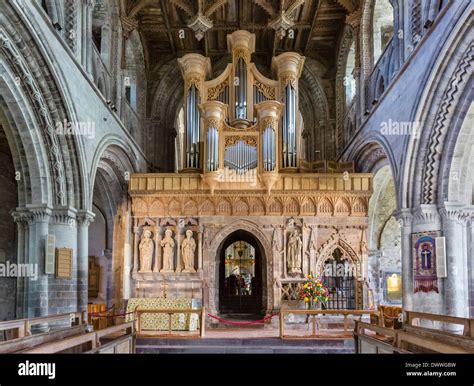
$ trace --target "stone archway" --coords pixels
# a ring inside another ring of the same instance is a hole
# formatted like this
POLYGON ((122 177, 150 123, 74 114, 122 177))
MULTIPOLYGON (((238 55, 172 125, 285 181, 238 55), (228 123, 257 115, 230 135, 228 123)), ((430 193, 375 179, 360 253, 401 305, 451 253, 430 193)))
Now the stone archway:
POLYGON ((337 232, 325 243, 321 247, 318 251, 315 273, 327 287, 329 291, 327 307, 331 309, 361 309, 366 303, 366 291, 364 287, 365 268, 363 266, 365 250, 361 250, 361 256, 359 256, 349 244, 337 232))
POLYGON ((340 238, 339 233, 331 237, 328 241, 321 246, 317 253, 318 258, 316 264, 316 270, 315 274, 321 277, 324 270, 324 263, 330 258, 334 251, 334 250, 338 248, 344 252, 350 259, 352 263, 356 268, 356 274, 357 278, 362 278, 362 266, 361 259, 350 245, 342 239, 340 238))
POLYGON ((272 311, 273 305, 273 264, 272 266, 273 258, 270 240, 262 231, 260 227, 256 224, 247 220, 238 220, 218 231, 212 238, 209 243, 209 247, 204 249, 203 258, 205 270, 209 270, 205 274, 209 281, 205 284, 204 299, 204 306, 214 314, 218 314, 219 290, 220 249, 227 238, 234 233, 238 231, 244 231, 252 234, 259 245, 262 253, 262 307, 266 315, 272 311))

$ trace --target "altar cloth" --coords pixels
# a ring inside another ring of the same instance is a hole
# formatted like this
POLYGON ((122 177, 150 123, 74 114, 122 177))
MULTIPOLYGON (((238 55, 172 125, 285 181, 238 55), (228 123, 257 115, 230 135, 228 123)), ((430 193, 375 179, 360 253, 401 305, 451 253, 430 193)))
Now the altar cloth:
MULTIPOLYGON (((167 298, 129 298, 127 306, 126 322, 133 320, 135 316, 132 314, 137 308, 142 309, 189 309, 193 308, 193 299, 187 298, 165 299, 167 298)), ((142 322, 140 326, 142 330, 146 330, 167 331, 169 328, 169 318, 168 314, 142 314, 140 318, 142 322)), ((172 331, 196 331, 199 324, 199 318, 198 314, 190 314, 179 313, 172 315, 172 331)))

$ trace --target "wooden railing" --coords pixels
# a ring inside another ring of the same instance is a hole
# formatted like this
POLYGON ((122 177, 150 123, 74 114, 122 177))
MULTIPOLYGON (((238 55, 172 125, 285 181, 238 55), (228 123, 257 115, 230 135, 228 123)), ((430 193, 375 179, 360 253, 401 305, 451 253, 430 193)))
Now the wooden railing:
MULTIPOLYGON (((205 332, 205 308, 195 309, 142 309, 138 308, 135 310, 136 320, 136 327, 138 335, 144 335, 143 332, 144 331, 141 326, 141 318, 143 314, 168 314, 168 328, 167 333, 163 336, 170 337, 187 337, 191 338, 195 337, 204 338, 205 332), (173 334, 172 321, 172 316, 176 314, 185 314, 189 315, 194 314, 199 314, 199 334, 189 334, 185 336, 177 334, 173 334)), ((153 335, 158 336, 161 334, 155 332, 155 330, 146 330, 149 331, 153 331, 153 335)))
POLYGON ((69 320, 71 321, 71 326, 81 325, 86 323, 85 316, 85 312, 72 312, 74 313, 69 313, 40 317, 23 319, 11 320, 13 321, 0 322, 0 331, 8 331, 10 336, 9 339, 21 338, 32 335, 31 330, 33 326, 41 324, 47 324, 69 320))
POLYGON ((339 310, 332 309, 328 310, 280 310, 280 339, 289 338, 293 339, 296 338, 315 338, 323 336, 328 337, 338 337, 343 338, 348 337, 352 337, 352 331, 349 332, 348 324, 349 322, 349 316, 359 316, 360 319, 364 315, 379 315, 379 311, 363 310, 339 310), (313 317, 311 319, 312 332, 311 335, 295 336, 285 334, 285 320, 284 318, 285 314, 302 315, 307 315, 309 324, 309 317, 313 317), (317 334, 317 321, 316 317, 319 315, 343 315, 344 319, 343 333, 331 334, 332 335, 322 334, 317 334))
POLYGON ((402 329, 394 329, 357 321, 355 323, 354 335, 356 351, 358 353, 418 353, 422 352, 441 353, 474 353, 474 339, 469 335, 471 330, 464 330, 464 335, 458 335, 443 331, 412 325, 415 319, 421 319, 472 326, 473 319, 458 318, 447 316, 408 311, 407 322, 402 329))
POLYGON ((443 315, 439 315, 427 313, 418 312, 414 311, 405 311, 406 319, 406 324, 413 326, 416 326, 415 322, 416 320, 421 321, 421 320, 459 325, 463 326, 463 336, 474 338, 474 319, 458 317, 443 315))
POLYGON ((83 334, 58 341, 56 341, 45 344, 26 350, 22 351, 22 353, 34 354, 49 354, 58 353, 66 351, 82 352, 87 353, 101 353, 103 342, 100 340, 110 337, 114 340, 105 342, 108 348, 117 346, 125 340, 132 341, 132 345, 130 347, 130 353, 134 352, 135 348, 134 337, 135 339, 135 333, 134 322, 129 322, 109 327, 100 331, 83 334), (117 333, 123 333, 117 337, 117 333))

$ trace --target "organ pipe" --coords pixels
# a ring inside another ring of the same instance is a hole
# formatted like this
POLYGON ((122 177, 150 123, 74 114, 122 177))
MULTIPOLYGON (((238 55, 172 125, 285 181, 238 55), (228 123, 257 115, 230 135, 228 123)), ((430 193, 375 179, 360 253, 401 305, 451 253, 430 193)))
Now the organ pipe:
POLYGON ((236 68, 235 75, 237 82, 238 82, 235 86, 235 115, 237 119, 246 119, 247 115, 247 70, 245 61, 243 58, 239 58, 236 68))
POLYGON ((285 89, 283 101, 284 101, 285 107, 282 120, 282 143, 283 167, 297 167, 296 140, 296 93, 291 83, 288 83, 285 89))
POLYGON ((186 111, 187 112, 186 117, 186 168, 199 168, 199 149, 200 127, 200 118, 198 106, 199 104, 199 97, 198 90, 194 84, 192 84, 188 91, 186 111))

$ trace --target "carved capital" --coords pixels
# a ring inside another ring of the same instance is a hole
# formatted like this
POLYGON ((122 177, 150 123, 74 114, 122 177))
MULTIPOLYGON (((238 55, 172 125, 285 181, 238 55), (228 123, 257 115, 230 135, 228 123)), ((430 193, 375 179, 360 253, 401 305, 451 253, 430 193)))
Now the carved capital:
POLYGON ((396 218, 399 223, 401 227, 411 225, 413 218, 412 210, 409 208, 404 208, 397 211, 393 212, 393 216, 396 218))
POLYGON ((53 210, 52 215, 52 223, 60 225, 63 225, 76 226, 77 212, 78 211, 73 208, 69 207, 58 207, 53 210))
POLYGON ((414 212, 414 221, 418 224, 435 224, 439 222, 440 218, 436 205, 427 204, 423 204, 414 212))
POLYGON ((86 211, 78 211, 76 218, 77 221, 79 226, 89 227, 90 223, 94 221, 95 215, 93 212, 88 211, 84 210, 86 211))
POLYGON ((471 216, 468 212, 464 210, 464 205, 456 203, 445 203, 444 207, 440 209, 439 213, 445 226, 447 222, 454 222, 463 225, 467 225, 468 221, 469 221, 471 216))

